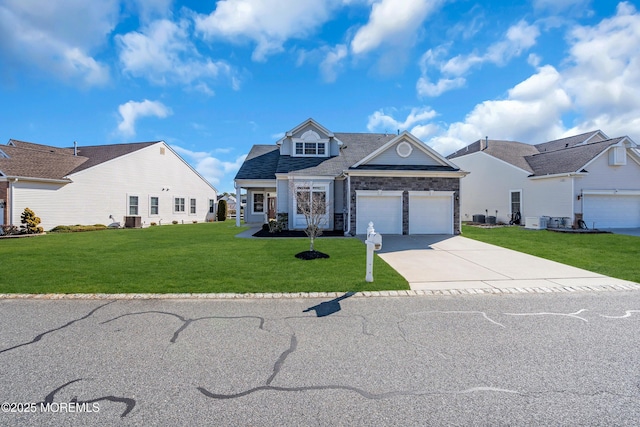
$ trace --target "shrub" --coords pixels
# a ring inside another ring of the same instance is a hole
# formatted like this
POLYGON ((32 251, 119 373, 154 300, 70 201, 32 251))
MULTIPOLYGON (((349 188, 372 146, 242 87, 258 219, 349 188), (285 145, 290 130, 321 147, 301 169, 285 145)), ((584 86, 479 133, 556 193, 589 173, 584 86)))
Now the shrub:
POLYGON ((96 224, 94 225, 74 225, 70 226, 62 225, 57 226, 51 229, 50 232, 80 232, 91 231, 104 230, 109 228, 105 225, 101 224, 96 224))
POLYGON ((43 228, 38 225, 41 223, 40 217, 39 219, 32 210, 27 207, 24 211, 21 216, 21 223, 24 224, 21 228, 25 234, 35 234, 43 232, 43 228))
POLYGON ((156 222, 152 222, 151 221, 150 226, 156 226, 157 225, 156 222))
POLYGON ((227 216, 227 202, 224 200, 220 200, 218 203, 217 216, 217 220, 220 221, 225 221, 227 216))
POLYGON ((0 236, 6 236, 22 234, 19 228, 15 226, 11 225, 0 225, 0 236))
POLYGON ((173 220, 172 223, 173 224, 175 225, 179 223, 178 222, 177 220, 173 220))

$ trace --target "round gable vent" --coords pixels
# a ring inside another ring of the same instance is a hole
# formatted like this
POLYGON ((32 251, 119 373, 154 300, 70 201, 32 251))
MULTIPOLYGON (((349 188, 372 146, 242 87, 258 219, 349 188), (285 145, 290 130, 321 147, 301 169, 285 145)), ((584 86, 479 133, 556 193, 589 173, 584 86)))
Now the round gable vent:
POLYGON ((408 142, 404 141, 397 145, 396 150, 397 154, 401 157, 405 158, 411 155, 413 148, 408 142))

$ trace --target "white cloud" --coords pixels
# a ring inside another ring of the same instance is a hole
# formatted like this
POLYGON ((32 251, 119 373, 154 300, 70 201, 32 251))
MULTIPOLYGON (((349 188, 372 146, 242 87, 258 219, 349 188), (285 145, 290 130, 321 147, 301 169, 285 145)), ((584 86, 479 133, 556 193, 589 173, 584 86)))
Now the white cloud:
POLYGON ((459 76, 464 74, 471 68, 476 65, 488 62, 499 65, 503 65, 513 58, 519 56, 526 50, 535 45, 537 37, 541 34, 537 26, 528 24, 526 21, 522 20, 507 30, 504 39, 492 44, 483 55, 472 54, 466 55, 459 55, 446 62, 441 68, 442 72, 449 75, 459 76))
POLYGON ((457 77, 452 79, 444 78, 439 79, 437 83, 431 83, 425 76, 420 77, 416 85, 417 92, 419 96, 424 96, 435 97, 447 91, 461 87, 467 82, 463 77, 457 77))
POLYGON ((146 22, 159 17, 166 17, 171 15, 171 7, 174 0, 128 0, 137 13, 141 21, 146 22))
POLYGON ((336 80, 338 72, 342 66, 342 62, 348 54, 346 45, 340 44, 329 50, 324 59, 320 64, 320 71, 324 81, 330 83, 336 80))
POLYGON ((438 0, 407 0, 403 1, 391 0, 381 0, 373 3, 368 23, 358 30, 351 43, 351 49, 354 54, 362 54, 375 49, 384 44, 391 44, 404 43, 414 38, 417 31, 428 15, 434 11, 441 5, 442 1, 438 0))
MULTIPOLYGON (((550 65, 538 66, 536 73, 509 90, 504 99, 487 100, 478 104, 460 121, 448 124, 435 124, 429 116, 413 126, 416 131, 431 137, 426 142, 439 152, 446 155, 480 138, 507 139, 530 143, 536 143, 597 129, 601 129, 610 136, 630 135, 634 140, 640 140, 640 15, 630 3, 623 2, 618 5, 616 15, 591 26, 579 26, 572 29, 568 36, 569 56, 560 62, 566 67, 561 70, 550 65), (562 120, 570 113, 572 120, 569 129, 562 120)), ((512 40, 518 40, 519 49, 506 48, 505 53, 521 51, 535 41, 535 32, 526 31, 512 32, 512 40)), ((370 116, 369 122, 383 127, 401 123, 402 119, 397 120, 379 111, 370 116)), ((437 49, 426 53, 423 57, 425 67, 442 56, 437 49)), ((529 63, 537 67, 542 60, 536 55, 529 55, 529 63)), ((422 111, 430 111, 428 107, 423 107, 422 111)))
POLYGON ((257 44, 252 57, 255 61, 264 61, 268 56, 282 51, 284 42, 291 38, 302 38, 313 32, 331 18, 331 12, 341 5, 341 0, 318 1, 314 0, 221 0, 216 3, 216 9, 208 15, 198 15, 195 19, 196 29, 208 39, 221 38, 234 42, 252 41, 257 44))
POLYGON ((144 77, 156 84, 178 83, 187 85, 194 84, 194 89, 199 90, 208 95, 212 95, 213 91, 200 79, 215 79, 221 76, 230 76, 234 87, 238 84, 230 65, 223 61, 213 61, 208 58, 202 58, 193 44, 189 39, 189 24, 186 20, 182 20, 177 23, 166 19, 162 19, 152 22, 140 32, 130 32, 126 34, 115 36, 120 48, 120 61, 125 72, 137 77, 144 77))
POLYGON ((424 125, 425 123, 434 118, 437 114, 435 111, 428 107, 421 108, 413 108, 404 120, 405 121, 399 121, 395 119, 389 114, 386 113, 381 110, 375 112, 369 116, 367 127, 369 131, 386 132, 392 132, 408 130, 411 132, 414 127, 424 125))
POLYGON ((572 103, 570 97, 562 87, 562 77, 554 67, 548 65, 540 68, 538 72, 509 90, 507 99, 486 101, 477 105, 465 118, 464 122, 453 123, 443 132, 428 142, 442 154, 447 154, 465 146, 471 142, 486 136, 495 139, 503 139, 527 142, 540 142, 553 139, 563 132, 562 115, 571 109, 572 103))
POLYGON ((633 133, 640 136, 640 129, 637 118, 640 114, 640 15, 631 4, 624 2, 618 5, 617 12, 612 18, 603 20, 593 27, 576 27, 570 34, 571 48, 569 58, 571 66, 565 73, 566 85, 567 89, 575 100, 576 107, 584 112, 584 121, 602 127, 606 134, 621 133, 633 133))
POLYGON ((126 136, 134 136, 136 132, 135 127, 136 121, 141 117, 154 116, 160 118, 164 118, 172 114, 170 109, 160 102, 156 101, 145 100, 141 102, 130 101, 117 107, 122 120, 118 125, 118 131, 126 136))
POLYGON ((99 62, 92 55, 107 43, 109 35, 117 23, 119 15, 119 0, 108 0, 97 2, 87 2, 83 0, 65 0, 44 2, 35 0, 4 0, 0 6, 0 58, 10 64, 10 69, 17 71, 31 70, 35 67, 62 80, 81 83, 87 86, 105 84, 109 78, 109 70, 107 65, 99 62))
POLYGON ((184 158, 208 181, 213 185, 217 187, 221 184, 233 188, 233 184, 229 185, 233 180, 233 178, 245 160, 246 154, 238 157, 233 161, 223 161, 211 155, 213 154, 206 152, 197 152, 186 149, 176 145, 172 145, 172 148, 184 158))
POLYGON ((421 70, 421 76, 417 82, 416 87, 419 96, 428 96, 433 97, 438 96, 447 91, 464 86, 467 80, 463 77, 472 68, 487 62, 502 66, 515 57, 519 56, 526 50, 534 46, 540 33, 538 27, 522 20, 516 24, 510 27, 505 34, 503 39, 489 46, 484 54, 472 53, 465 55, 458 55, 445 61, 443 59, 451 45, 443 45, 436 48, 427 50, 422 56, 419 62, 421 70), (429 74, 432 69, 436 69, 439 74, 436 84, 431 82, 437 79, 430 79, 429 74))

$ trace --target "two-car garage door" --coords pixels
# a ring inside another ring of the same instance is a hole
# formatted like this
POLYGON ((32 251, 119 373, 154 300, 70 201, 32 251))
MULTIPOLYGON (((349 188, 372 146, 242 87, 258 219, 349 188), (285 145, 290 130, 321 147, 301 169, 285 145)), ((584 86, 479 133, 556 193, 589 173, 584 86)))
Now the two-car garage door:
MULTIPOLYGON (((409 191, 409 234, 453 234, 453 192, 427 191, 409 191)), ((356 212, 356 234, 366 234, 368 223, 373 222, 376 231, 383 234, 402 234, 402 191, 357 191, 356 212)))
POLYGON ((585 194, 583 205, 583 219, 588 227, 605 228, 635 228, 640 227, 640 195, 636 194, 619 195, 585 194))

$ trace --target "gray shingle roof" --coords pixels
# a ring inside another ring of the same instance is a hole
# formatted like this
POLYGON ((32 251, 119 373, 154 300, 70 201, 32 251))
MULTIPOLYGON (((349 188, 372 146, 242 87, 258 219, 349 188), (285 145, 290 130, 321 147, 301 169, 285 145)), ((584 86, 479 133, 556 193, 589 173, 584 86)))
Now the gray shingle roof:
POLYGON ((609 147, 621 141, 625 137, 621 137, 580 145, 569 146, 568 148, 559 149, 540 153, 526 157, 527 162, 529 163, 534 172, 534 176, 540 176, 564 173, 579 172, 584 168, 586 164, 609 147))
POLYGON ((235 179, 245 179, 274 180, 276 179, 275 174, 277 168, 279 153, 279 147, 272 145, 254 145, 248 155, 241 167, 236 175, 235 179))
MULTIPOLYGON (((299 175, 337 176, 388 142, 398 136, 393 134, 358 133, 334 133, 335 137, 343 143, 340 155, 326 158, 320 157, 298 157, 279 154, 279 147, 274 145, 254 145, 235 178, 236 179, 275 179, 275 174, 280 172, 284 174, 294 172, 299 175)), ((373 169, 378 170, 455 170, 449 167, 405 167, 378 165, 374 166, 359 166, 357 170, 373 169)))
POLYGON ((602 132, 597 130, 577 135, 568 137, 543 143, 535 145, 539 152, 546 152, 559 150, 572 147, 576 145, 581 144, 588 140, 588 139, 592 138, 591 142, 595 142, 600 140, 609 139, 607 138, 598 138, 597 134, 602 132))
POLYGON ((0 172, 7 176, 63 180, 68 179, 68 175, 135 151, 158 142, 110 145, 86 147, 78 147, 78 156, 74 156, 74 148, 60 148, 11 139, 8 144, 0 148, 9 158, 0 157, 0 172))
MULTIPOLYGON (((504 161, 528 172, 533 176, 540 176, 564 173, 580 172, 586 164, 610 146, 619 142, 624 137, 602 140, 602 132, 598 130, 535 145, 525 144, 520 142, 510 141, 488 140, 488 146, 482 152, 504 161)), ((480 151, 486 140, 479 140, 446 157, 452 159, 480 151)))

